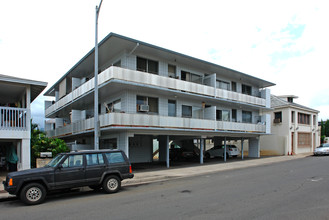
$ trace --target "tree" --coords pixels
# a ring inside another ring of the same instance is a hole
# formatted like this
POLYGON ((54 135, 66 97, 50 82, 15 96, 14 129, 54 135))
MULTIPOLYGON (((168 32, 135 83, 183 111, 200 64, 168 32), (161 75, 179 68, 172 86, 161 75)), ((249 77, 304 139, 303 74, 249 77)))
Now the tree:
POLYGON ((52 152, 52 156, 54 157, 59 153, 65 152, 69 152, 69 148, 68 148, 63 140, 55 138, 48 138, 44 132, 40 130, 39 129, 37 124, 32 123, 31 126, 31 167, 36 167, 36 159, 40 157, 40 152, 52 152))

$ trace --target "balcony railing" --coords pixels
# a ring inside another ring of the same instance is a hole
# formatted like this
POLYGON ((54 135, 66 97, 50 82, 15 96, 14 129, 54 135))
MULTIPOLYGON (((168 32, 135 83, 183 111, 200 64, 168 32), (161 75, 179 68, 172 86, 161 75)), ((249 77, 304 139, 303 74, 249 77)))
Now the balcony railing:
MULTIPOLYGON (((258 123, 258 124, 241 123, 233 122, 225 122, 221 121, 209 120, 190 118, 185 118, 164 116, 152 115, 138 114, 116 113, 107 113, 109 114, 100 115, 100 124, 101 128, 110 127, 129 127, 134 128, 138 127, 143 128, 156 128, 179 129, 185 130, 188 129, 210 131, 225 131, 248 132, 252 132, 265 133, 265 124, 258 123)), ((47 131, 48 136, 55 137, 67 135, 80 133, 93 130, 94 128, 94 118, 84 120, 70 124, 55 130, 47 131)))
POLYGON ((21 108, 4 107, 0 107, 0 130, 26 130, 27 128, 27 123, 31 123, 29 121, 29 119, 27 119, 27 113, 28 113, 27 109, 21 108))
MULTIPOLYGON (((213 87, 185 81, 168 77, 161 76, 138 71, 121 68, 112 66, 104 71, 98 75, 98 80, 99 86, 113 79, 144 85, 148 85, 156 87, 164 88, 181 91, 189 93, 196 94, 213 97, 220 98, 243 103, 252 104, 265 107, 266 105, 266 99, 225 90, 223 89, 216 89, 213 87)), ((56 111, 78 98, 94 89, 94 80, 91 79, 77 88, 72 92, 67 95, 46 109, 46 116, 56 111)))

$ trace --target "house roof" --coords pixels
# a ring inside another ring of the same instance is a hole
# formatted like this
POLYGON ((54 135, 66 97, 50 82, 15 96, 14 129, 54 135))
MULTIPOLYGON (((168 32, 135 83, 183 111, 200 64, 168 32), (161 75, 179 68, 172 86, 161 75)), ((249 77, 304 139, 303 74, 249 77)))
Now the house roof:
POLYGON ((2 94, 0 100, 2 103, 6 103, 12 101, 13 99, 17 99, 18 96, 21 96, 25 89, 24 85, 30 85, 31 87, 31 102, 33 102, 36 97, 47 87, 47 83, 45 82, 21 78, 5 75, 0 74, 0 84, 1 82, 0 90, 0 94, 2 94))
MULTIPOLYGON (((281 98, 285 97, 289 97, 287 96, 280 96, 280 97, 273 95, 271 95, 271 107, 275 109, 278 108, 284 108, 289 107, 302 109, 308 111, 319 113, 320 111, 304 106, 293 102, 292 103, 287 101, 281 98)), ((296 97, 298 96, 293 96, 296 97)))
MULTIPOLYGON (((164 59, 170 61, 173 65, 177 62, 183 65, 207 70, 208 73, 215 73, 219 75, 226 76, 229 78, 234 78, 238 79, 242 82, 256 85, 260 88, 263 88, 276 85, 275 84, 241 72, 231 69, 212 63, 196 58, 150 44, 130 38, 113 33, 109 33, 99 44, 99 67, 105 65, 112 58, 121 54, 123 50, 129 53, 136 51, 140 54, 151 54, 160 59, 164 59)), ((81 73, 86 73, 86 75, 94 72, 94 48, 93 48, 51 87, 45 93, 45 95, 54 96, 54 91, 58 90, 59 84, 65 77, 81 77, 81 73)))

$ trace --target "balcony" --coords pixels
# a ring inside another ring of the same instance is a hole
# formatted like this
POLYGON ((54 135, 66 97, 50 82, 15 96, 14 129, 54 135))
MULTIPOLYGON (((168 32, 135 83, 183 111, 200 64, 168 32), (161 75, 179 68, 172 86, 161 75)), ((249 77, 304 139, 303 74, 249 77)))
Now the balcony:
POLYGON ((27 109, 21 108, 4 107, 0 107, 0 130, 14 130, 18 131, 27 130, 27 123, 30 123, 30 119, 27 118, 27 109))
MULTIPOLYGON (((107 113, 109 114, 100 115, 100 128, 115 127, 128 127, 132 129, 137 128, 142 128, 155 129, 159 128, 166 129, 182 129, 182 131, 187 129, 196 130, 208 131, 212 132, 214 131, 247 132, 265 133, 265 124, 255 124, 231 122, 228 122, 209 120, 190 118, 185 118, 162 116, 154 115, 138 114, 116 113, 107 113)), ((58 128, 54 130, 47 131, 47 135, 51 137, 59 137, 61 136, 77 134, 94 130, 94 119, 90 118, 58 128)))
MULTIPOLYGON (((213 87, 209 86, 167 77, 156 75, 138 71, 126 69, 121 68, 112 66, 98 75, 98 82, 100 86, 112 80, 117 80, 123 82, 127 82, 143 86, 148 85, 157 88, 161 88, 175 90, 184 92, 194 94, 217 98, 249 104, 256 105, 262 107, 266 107, 266 99, 234 92, 221 89, 216 89, 213 87)), ((49 107, 45 111, 46 117, 62 108, 91 91, 94 89, 94 81, 95 80, 91 79, 77 88, 72 92, 68 94, 64 97, 49 107)))
POLYGON ((23 108, 1 107, 0 108, 0 139, 15 139, 30 138, 30 121, 31 117, 30 114, 30 110, 23 108))

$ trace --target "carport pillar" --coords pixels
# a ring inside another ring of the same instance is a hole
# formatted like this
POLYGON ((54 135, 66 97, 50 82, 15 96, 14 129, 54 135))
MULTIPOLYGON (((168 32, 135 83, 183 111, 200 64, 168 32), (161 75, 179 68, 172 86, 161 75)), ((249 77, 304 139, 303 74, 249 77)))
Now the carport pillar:
POLYGON ((21 156, 20 167, 18 167, 18 170, 21 170, 30 169, 30 154, 31 156, 30 147, 30 139, 22 139, 20 145, 20 152, 21 156))
POLYGON ((241 142, 241 158, 243 161, 244 157, 244 149, 243 148, 244 140, 242 137, 241 142))
POLYGON ((200 140, 200 164, 203 164, 204 163, 203 159, 203 155, 204 145, 205 140, 206 139, 202 138, 200 140))
POLYGON ((118 147, 118 149, 123 150, 127 156, 129 158, 130 158, 129 149, 129 137, 133 137, 134 135, 134 134, 126 132, 123 132, 119 134, 118 147))
POLYGON ((226 137, 224 137, 224 161, 225 163, 227 158, 226 157, 226 137))
POLYGON ((170 167, 170 163, 169 158, 170 160, 169 155, 169 147, 170 149, 169 142, 169 137, 167 134, 166 139, 166 147, 167 145, 166 152, 166 167, 169 168, 170 167))
POLYGON ((169 168, 169 162, 170 158, 169 151, 170 146, 168 145, 170 144, 169 140, 169 136, 167 136, 161 135, 163 136, 158 136, 159 146, 159 161, 164 162, 165 162, 167 167, 169 168))

